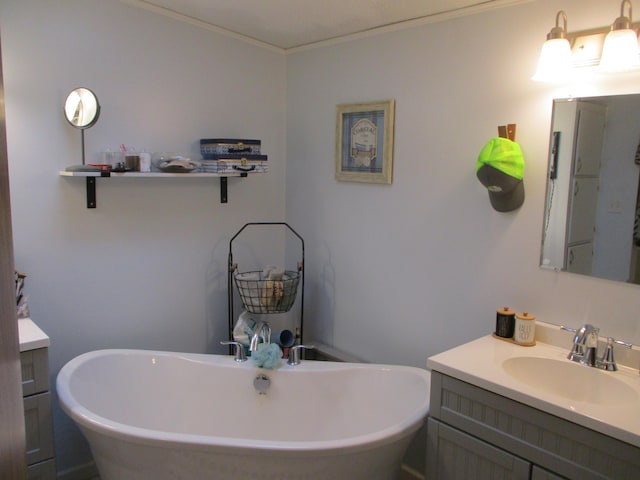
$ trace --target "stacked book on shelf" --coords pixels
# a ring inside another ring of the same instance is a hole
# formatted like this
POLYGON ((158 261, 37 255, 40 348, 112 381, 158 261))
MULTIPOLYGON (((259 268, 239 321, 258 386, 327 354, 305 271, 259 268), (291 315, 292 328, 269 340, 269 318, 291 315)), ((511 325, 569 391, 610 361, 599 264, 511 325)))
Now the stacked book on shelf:
POLYGON ((200 148, 203 159, 201 162, 201 171, 207 173, 216 173, 220 174, 229 173, 266 173, 268 170, 268 156, 261 154, 261 140, 244 139, 214 138, 213 139, 200 139, 200 148))

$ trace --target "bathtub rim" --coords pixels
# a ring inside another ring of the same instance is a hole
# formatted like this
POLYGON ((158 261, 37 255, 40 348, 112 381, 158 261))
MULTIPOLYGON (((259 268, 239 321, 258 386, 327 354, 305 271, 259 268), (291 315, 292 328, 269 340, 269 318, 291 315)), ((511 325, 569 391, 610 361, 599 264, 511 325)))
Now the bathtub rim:
POLYGON ((59 403, 63 410, 82 430, 86 429, 113 438, 138 444, 172 448, 180 446, 199 450, 213 447, 231 452, 241 450, 250 450, 252 454, 282 452, 305 453, 311 455, 331 455, 355 452, 394 442, 403 437, 414 434, 425 422, 429 409, 430 372, 425 369, 410 366, 398 365, 317 361, 308 360, 292 368, 284 363, 276 370, 296 369, 291 373, 352 369, 388 369, 412 372, 424 381, 426 386, 425 397, 418 407, 401 422, 374 432, 343 439, 315 441, 298 441, 292 442, 216 436, 180 433, 132 426, 103 417, 81 405, 73 396, 68 388, 73 372, 86 361, 92 358, 116 354, 179 357, 190 361, 220 365, 231 368, 245 368, 267 373, 273 370, 264 370, 249 363, 239 364, 229 355, 191 353, 138 349, 100 349, 80 354, 69 361, 61 368, 56 378, 56 387, 59 403))

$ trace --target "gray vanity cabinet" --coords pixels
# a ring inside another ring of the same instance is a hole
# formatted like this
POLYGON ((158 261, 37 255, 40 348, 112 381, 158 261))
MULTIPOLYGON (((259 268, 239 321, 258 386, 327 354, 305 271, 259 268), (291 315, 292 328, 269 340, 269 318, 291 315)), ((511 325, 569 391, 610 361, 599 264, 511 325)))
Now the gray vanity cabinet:
POLYGON ((22 384, 25 421, 28 474, 28 480, 56 480, 56 469, 54 457, 53 431, 51 407, 51 400, 49 390, 48 348, 38 348, 21 352, 22 384))
POLYGON ((636 480, 640 478, 640 448, 634 446, 451 377, 432 370, 432 379, 427 447, 427 478, 434 480, 502 480, 515 479, 549 480, 570 479, 593 480, 636 480))

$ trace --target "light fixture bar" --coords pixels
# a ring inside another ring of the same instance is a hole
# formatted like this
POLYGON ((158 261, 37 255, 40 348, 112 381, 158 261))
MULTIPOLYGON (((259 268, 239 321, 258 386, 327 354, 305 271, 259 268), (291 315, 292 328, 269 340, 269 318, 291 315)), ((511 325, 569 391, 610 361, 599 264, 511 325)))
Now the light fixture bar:
MULTIPOLYGON (((567 32, 566 37, 570 44, 572 49, 574 66, 581 67, 595 66, 599 64, 602 53, 603 44, 607 34, 611 31, 611 25, 572 32, 567 32)), ((636 36, 640 30, 640 22, 635 22, 630 24, 630 29, 636 32, 636 36)))

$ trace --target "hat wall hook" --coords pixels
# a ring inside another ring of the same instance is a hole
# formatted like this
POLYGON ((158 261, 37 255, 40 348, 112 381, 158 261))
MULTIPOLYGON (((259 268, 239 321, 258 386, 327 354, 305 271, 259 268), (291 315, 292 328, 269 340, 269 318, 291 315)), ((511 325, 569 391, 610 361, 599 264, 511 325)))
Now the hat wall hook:
POLYGON ((501 138, 506 138, 510 140, 515 142, 516 134, 516 124, 508 124, 506 125, 498 126, 498 136, 501 138))
POLYGON ((524 202, 524 186, 523 182, 524 160, 520 146, 515 142, 516 134, 516 123, 498 126, 498 137, 490 140, 483 148, 478 157, 476 165, 476 174, 479 181, 487 188, 491 205, 497 212, 509 212, 520 208, 524 202))

